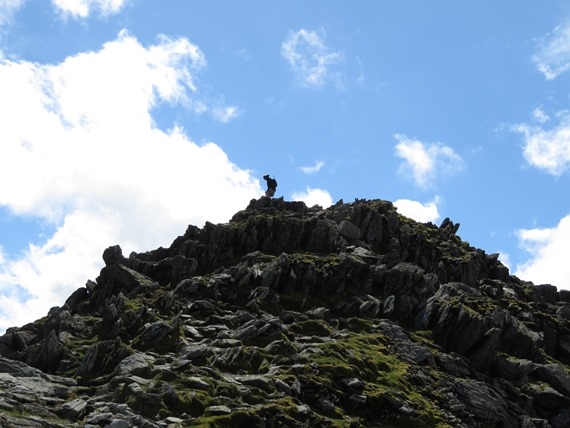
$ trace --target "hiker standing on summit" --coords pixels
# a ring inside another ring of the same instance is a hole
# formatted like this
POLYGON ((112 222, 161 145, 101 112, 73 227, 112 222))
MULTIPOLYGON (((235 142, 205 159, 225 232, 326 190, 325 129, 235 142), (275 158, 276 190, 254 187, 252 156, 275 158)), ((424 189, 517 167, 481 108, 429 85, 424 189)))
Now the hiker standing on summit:
POLYGON ((267 189, 265 193, 265 196, 269 197, 273 197, 276 191, 277 183, 278 182, 274 179, 276 178, 271 178, 268 174, 263 176, 264 180, 266 180, 267 184, 267 189))

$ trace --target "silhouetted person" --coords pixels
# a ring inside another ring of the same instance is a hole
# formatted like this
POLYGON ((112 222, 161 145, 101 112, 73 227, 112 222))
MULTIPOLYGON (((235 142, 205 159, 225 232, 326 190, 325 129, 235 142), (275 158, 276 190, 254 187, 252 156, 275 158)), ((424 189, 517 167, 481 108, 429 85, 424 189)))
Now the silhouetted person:
POLYGON ((265 193, 265 196, 269 197, 273 197, 276 191, 277 183, 278 182, 274 179, 276 178, 271 178, 268 174, 263 176, 264 180, 266 180, 267 184, 267 189, 265 193))

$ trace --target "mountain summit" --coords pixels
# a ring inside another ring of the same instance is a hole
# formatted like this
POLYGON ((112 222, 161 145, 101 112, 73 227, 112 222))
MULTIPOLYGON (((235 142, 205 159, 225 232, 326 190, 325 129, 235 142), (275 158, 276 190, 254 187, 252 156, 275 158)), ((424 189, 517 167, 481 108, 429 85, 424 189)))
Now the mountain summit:
POLYGON ((118 244, 103 251, 105 265, 97 279, 76 290, 61 307, 52 308, 47 316, 20 328, 10 328, 0 339, 0 427, 403 427, 570 427, 570 292, 548 285, 535 285, 512 276, 496 255, 474 248, 457 236, 459 225, 446 218, 441 225, 419 223, 399 214, 391 202, 379 200, 340 201, 327 209, 262 196, 226 223, 191 226, 168 247, 124 256, 118 244))

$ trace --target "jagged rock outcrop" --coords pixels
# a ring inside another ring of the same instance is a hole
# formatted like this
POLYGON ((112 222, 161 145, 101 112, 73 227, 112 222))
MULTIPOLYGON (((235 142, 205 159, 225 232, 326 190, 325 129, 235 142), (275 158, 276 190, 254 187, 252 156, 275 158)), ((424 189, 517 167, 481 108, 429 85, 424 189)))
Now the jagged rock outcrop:
POLYGON ((389 201, 373 200, 340 201, 329 209, 262 197, 234 215, 228 224, 207 224, 202 228, 191 226, 168 247, 125 256, 116 244, 103 252, 104 267, 98 278, 73 292, 62 307, 52 309, 46 317, 21 327, 9 329, 0 339, 0 426, 63 427, 209 427, 372 427, 376 426, 461 427, 570 427, 570 293, 547 284, 535 285, 512 276, 496 255, 472 247, 457 235, 459 225, 446 218, 440 226, 419 223, 400 215, 389 201))

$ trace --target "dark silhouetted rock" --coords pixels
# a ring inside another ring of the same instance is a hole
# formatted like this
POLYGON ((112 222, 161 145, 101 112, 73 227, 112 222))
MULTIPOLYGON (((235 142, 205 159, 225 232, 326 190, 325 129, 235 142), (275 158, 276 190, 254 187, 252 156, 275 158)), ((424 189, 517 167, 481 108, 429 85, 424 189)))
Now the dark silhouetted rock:
POLYGON ((66 427, 85 426, 171 428, 190 426, 230 427, 348 427, 399 426, 563 428, 570 425, 570 293, 547 284, 537 286, 511 275, 496 255, 472 247, 458 236, 459 224, 446 217, 439 227, 400 216, 391 202, 378 200, 340 201, 328 208, 275 198, 254 199, 226 224, 191 225, 167 247, 124 256, 118 244, 103 250, 104 265, 98 277, 72 293, 61 307, 53 307, 45 317, 21 327, 11 327, 0 339, 0 427, 66 427))

